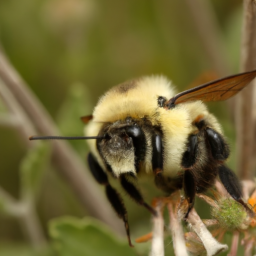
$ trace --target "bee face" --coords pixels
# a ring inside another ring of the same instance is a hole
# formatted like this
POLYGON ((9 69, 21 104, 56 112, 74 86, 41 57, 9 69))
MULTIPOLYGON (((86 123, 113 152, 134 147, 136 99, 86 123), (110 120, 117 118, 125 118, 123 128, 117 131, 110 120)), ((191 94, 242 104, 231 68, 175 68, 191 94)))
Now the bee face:
MULTIPOLYGON (((97 149, 105 165, 107 170, 109 171, 116 177, 123 173, 136 173, 136 164, 135 166, 136 158, 135 152, 136 150, 136 141, 134 141, 134 137, 143 135, 142 131, 135 121, 132 118, 128 117, 124 120, 119 120, 113 123, 105 124, 102 128, 99 134, 105 138, 101 139, 98 139, 96 143, 97 145, 97 149)), ((143 145, 140 146, 143 147, 143 145)))
MULTIPOLYGON (((108 149, 110 154, 118 154, 118 150, 119 151, 123 150, 124 152, 127 151, 131 150, 133 147, 132 139, 129 137, 124 129, 120 129, 116 130, 113 130, 113 131, 106 134, 105 144, 108 149)), ((101 143, 99 143, 99 146, 101 146, 101 143)), ((103 141, 104 143, 104 140, 103 141)))
POLYGON ((104 139, 98 139, 97 144, 98 150, 103 153, 101 154, 104 156, 114 156, 123 155, 128 152, 133 150, 133 143, 131 137, 129 137, 125 129, 127 126, 121 122, 117 122, 111 125, 106 125, 100 133, 104 136, 104 139))

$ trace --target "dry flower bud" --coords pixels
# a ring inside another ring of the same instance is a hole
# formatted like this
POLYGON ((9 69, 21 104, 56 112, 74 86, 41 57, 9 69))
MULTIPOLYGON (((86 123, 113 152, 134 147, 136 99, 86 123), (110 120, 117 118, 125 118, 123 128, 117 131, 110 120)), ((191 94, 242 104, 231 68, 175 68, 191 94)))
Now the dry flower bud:
POLYGON ((248 221, 247 220, 248 216, 245 208, 239 203, 233 199, 231 198, 223 198, 218 201, 218 207, 212 207, 212 216, 217 219, 221 227, 225 229, 233 230, 239 228, 244 228, 248 225, 248 221))

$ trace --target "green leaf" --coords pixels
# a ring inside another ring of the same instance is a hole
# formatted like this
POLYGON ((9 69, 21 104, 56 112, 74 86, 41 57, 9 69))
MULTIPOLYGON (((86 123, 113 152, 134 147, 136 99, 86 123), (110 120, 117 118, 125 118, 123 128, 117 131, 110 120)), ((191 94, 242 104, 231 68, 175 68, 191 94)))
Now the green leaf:
POLYGON ((37 145, 30 150, 23 160, 20 166, 21 184, 21 197, 24 198, 30 197, 35 198, 40 188, 40 184, 42 180, 43 174, 45 170, 48 163, 49 156, 50 150, 49 146, 45 143, 38 143, 37 145))
MULTIPOLYGON (((57 118, 57 123, 60 130, 63 135, 68 136, 79 136, 83 135, 84 131, 84 125, 80 119, 80 117, 92 114, 92 110, 91 95, 90 93, 84 85, 80 83, 74 83, 70 88, 68 92, 67 97, 61 107, 58 113, 57 118)), ((80 155, 84 157, 84 156, 88 151, 87 147, 85 142, 81 141, 70 141, 70 144, 78 151, 80 155)))
POLYGON ((133 256, 137 255, 135 249, 129 247, 126 240, 121 240, 114 235, 105 225, 94 219, 87 217, 83 219, 80 219, 72 217, 63 217, 57 219, 50 222, 49 229, 50 235, 54 243, 54 247, 58 253, 59 256, 103 256, 133 256))
POLYGON ((76 83, 71 86, 66 98, 59 111, 57 116, 57 120, 58 126, 63 134, 67 135, 80 135, 83 130, 84 125, 80 119, 81 116, 90 115, 92 112, 92 106, 90 94, 84 85, 80 83, 76 83))

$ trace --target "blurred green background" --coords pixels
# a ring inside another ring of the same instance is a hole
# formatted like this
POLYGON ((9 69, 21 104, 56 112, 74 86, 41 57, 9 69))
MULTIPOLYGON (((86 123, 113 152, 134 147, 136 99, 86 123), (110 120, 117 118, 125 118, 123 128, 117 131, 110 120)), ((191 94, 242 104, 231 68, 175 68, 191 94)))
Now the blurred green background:
MULTIPOLYGON (((0 0, 0 43, 11 62, 57 123, 63 135, 82 135, 84 129, 78 117, 91 113, 100 95, 112 86, 129 79, 149 74, 164 74, 172 80, 179 90, 183 90, 205 71, 218 72, 205 50, 203 40, 200 36, 186 1, 156 0, 125 1, 111 0, 106 1, 94 0, 7 0, 0 0)), ((227 75, 238 72, 240 51, 242 6, 242 0, 216 0, 208 1, 217 22, 217 41, 221 42, 221 49, 217 52, 220 62, 224 62, 226 68, 221 75, 227 75)), ((46 236, 48 238, 47 223, 53 218, 66 215, 82 217, 87 214, 66 183, 58 177, 50 164, 43 179, 37 202, 37 211, 46 236)), ((0 186, 16 198, 18 198, 21 184, 19 171, 21 162, 27 153, 27 149, 16 130, 9 127, 0 126, 0 186)), ((0 255, 14 255, 17 250, 25 255, 34 255, 16 219, 0 213, 0 255)), ((126 198, 133 238, 151 230, 150 216, 142 209, 126 198)), ((219 116, 234 153, 234 127, 225 108, 225 102, 210 105, 211 110, 219 116)), ((80 141, 72 144, 83 158, 87 151, 85 143, 80 141)), ((205 38, 209 37, 212 31, 206 29, 205 38)), ((1 112, 5 113, 5 106, 0 106, 1 112)), ((148 249, 141 249, 141 256, 148 249)), ((234 166, 233 157, 229 165, 234 166)), ((198 15, 203 15, 199 10, 198 15)))

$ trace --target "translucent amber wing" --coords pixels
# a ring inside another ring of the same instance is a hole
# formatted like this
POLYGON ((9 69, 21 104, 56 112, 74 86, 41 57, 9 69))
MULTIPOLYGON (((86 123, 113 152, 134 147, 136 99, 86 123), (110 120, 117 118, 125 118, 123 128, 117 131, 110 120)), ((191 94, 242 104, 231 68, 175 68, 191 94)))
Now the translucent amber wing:
POLYGON ((175 105, 178 104, 189 101, 201 100, 205 102, 214 101, 219 101, 226 100, 238 93, 240 91, 249 83, 256 77, 256 70, 231 76, 221 79, 213 81, 185 91, 178 94, 167 102, 166 105, 167 108, 170 108, 175 105))

